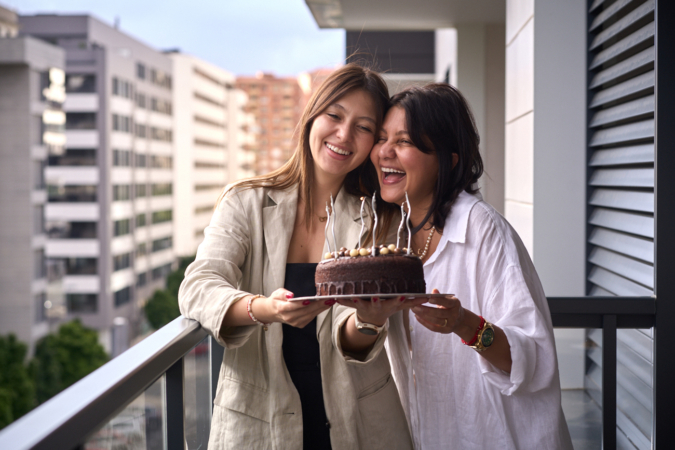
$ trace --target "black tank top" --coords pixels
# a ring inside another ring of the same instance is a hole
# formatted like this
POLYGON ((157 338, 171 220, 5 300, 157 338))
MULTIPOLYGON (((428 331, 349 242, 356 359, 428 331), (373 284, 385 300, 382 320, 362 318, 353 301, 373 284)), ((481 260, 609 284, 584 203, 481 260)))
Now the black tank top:
MULTIPOLYGON (((320 363, 320 350, 316 330, 316 318, 302 329, 283 324, 283 354, 288 371, 301 399, 303 420, 303 449, 308 450, 312 449, 323 450, 331 449, 329 427, 324 405, 320 363)), ((315 296, 316 292, 314 279, 317 263, 291 263, 286 265, 284 288, 294 293, 294 297, 315 296)))

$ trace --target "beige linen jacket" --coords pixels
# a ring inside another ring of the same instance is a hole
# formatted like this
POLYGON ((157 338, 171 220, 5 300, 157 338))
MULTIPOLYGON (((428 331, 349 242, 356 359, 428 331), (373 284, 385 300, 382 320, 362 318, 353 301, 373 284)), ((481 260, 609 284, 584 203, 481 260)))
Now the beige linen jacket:
MULTIPOLYGON (((260 326, 232 327, 219 336, 220 326, 230 306, 250 293, 268 296, 284 283, 286 259, 294 225, 298 198, 298 186, 284 191, 276 191, 265 188, 232 190, 221 203, 205 232, 205 238, 198 251, 196 261, 188 267, 178 296, 182 315, 196 320, 226 348, 220 372, 208 449, 303 449, 303 425, 300 398, 286 368, 282 352, 282 325, 274 322, 266 333, 260 326)), ((362 362, 342 353, 338 334, 340 325, 353 314, 353 309, 336 305, 317 316, 317 325, 324 399, 333 449, 412 449, 408 426, 391 372, 389 361, 383 348, 386 332, 380 335, 372 350, 362 362)), ((335 203, 336 218, 335 231, 338 246, 357 245, 360 231, 360 201, 340 190, 335 203)))

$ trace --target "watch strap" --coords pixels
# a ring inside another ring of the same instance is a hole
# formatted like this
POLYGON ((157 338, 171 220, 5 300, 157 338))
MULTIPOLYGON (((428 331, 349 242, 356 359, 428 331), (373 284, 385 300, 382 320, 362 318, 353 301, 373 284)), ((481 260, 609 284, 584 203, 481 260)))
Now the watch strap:
POLYGON ((370 323, 362 322, 360 320, 357 313, 354 313, 354 318, 356 329, 360 332, 364 334, 373 336, 378 335, 387 327, 388 318, 384 325, 380 326, 375 325, 370 323))

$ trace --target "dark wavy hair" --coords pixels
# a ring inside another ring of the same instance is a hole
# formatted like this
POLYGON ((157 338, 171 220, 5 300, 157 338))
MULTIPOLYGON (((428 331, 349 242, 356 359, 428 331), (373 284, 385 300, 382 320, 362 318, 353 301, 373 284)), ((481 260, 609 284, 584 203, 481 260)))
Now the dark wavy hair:
MULTIPOLYGON (((392 107, 400 107, 405 111, 407 130, 412 143, 422 152, 427 154, 435 153, 438 160, 438 176, 431 205, 423 221, 412 230, 413 234, 420 230, 427 221, 441 232, 444 228, 446 219, 458 195, 463 191, 473 194, 478 191, 476 184, 483 172, 483 163, 479 150, 479 137, 472 112, 464 96, 454 87, 444 83, 435 83, 420 87, 410 87, 393 96, 390 101, 392 107), (458 154, 458 163, 453 168, 453 154, 458 154)), ((394 214, 395 208, 384 206, 381 213, 384 217, 394 214)))

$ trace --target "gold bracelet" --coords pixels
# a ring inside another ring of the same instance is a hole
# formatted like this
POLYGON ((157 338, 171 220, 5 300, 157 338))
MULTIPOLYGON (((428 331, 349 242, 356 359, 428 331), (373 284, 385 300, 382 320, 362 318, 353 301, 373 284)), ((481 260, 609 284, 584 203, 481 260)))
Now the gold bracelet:
POLYGON ((258 320, 254 315, 252 311, 252 303, 255 299, 260 298, 265 296, 259 294, 251 297, 249 299, 247 303, 247 310, 249 318, 255 323, 261 326, 262 326, 264 331, 267 331, 268 329, 269 324, 264 323, 258 320))

